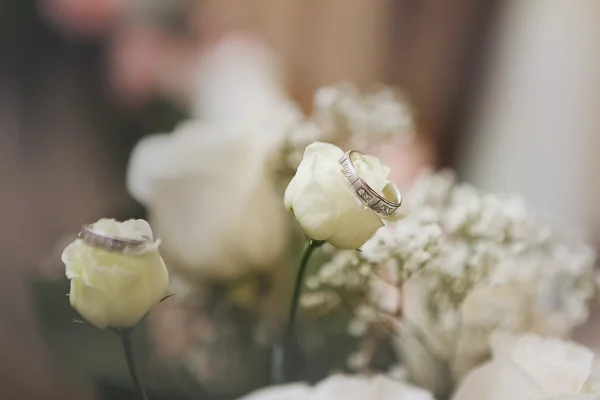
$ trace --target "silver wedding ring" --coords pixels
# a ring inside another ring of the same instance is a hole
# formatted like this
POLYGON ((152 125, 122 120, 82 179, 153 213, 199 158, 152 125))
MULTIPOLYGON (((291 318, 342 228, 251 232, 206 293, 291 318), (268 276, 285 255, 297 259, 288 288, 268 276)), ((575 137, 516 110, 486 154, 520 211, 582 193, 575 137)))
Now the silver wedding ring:
POLYGON ((135 253, 143 250, 150 240, 150 238, 143 235, 141 240, 126 239, 97 232, 93 230, 93 224, 84 224, 81 229, 78 235, 87 245, 101 249, 108 252, 119 253, 135 253))
POLYGON ((383 216, 388 216, 394 213, 400 207, 402 200, 400 192, 395 185, 389 185, 393 199, 388 199, 381 195, 369 186, 358 173, 352 159, 352 154, 362 154, 356 151, 348 151, 340 158, 339 163, 342 167, 342 173, 348 182, 350 187, 361 201, 374 212, 383 216))

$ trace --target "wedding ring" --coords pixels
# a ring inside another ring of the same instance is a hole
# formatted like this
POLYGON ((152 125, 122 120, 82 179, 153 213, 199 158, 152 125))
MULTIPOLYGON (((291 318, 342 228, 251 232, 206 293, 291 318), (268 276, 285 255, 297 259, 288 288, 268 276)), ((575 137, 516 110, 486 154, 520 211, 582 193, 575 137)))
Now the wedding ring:
POLYGON ((383 216, 388 216, 392 214, 400 207, 402 200, 400 192, 395 185, 389 185, 386 189, 391 190, 390 196, 393 199, 388 199, 378 193, 369 186, 366 182, 358 173, 352 159, 352 154, 362 154, 356 151, 348 151, 340 158, 339 163, 342 167, 342 173, 356 195, 362 202, 366 206, 376 213, 383 216))
POLYGON ((78 235, 87 245, 101 249, 108 252, 121 253, 133 253, 142 251, 151 239, 146 236, 142 236, 142 240, 126 239, 108 235, 94 231, 92 224, 84 224, 81 229, 78 235))

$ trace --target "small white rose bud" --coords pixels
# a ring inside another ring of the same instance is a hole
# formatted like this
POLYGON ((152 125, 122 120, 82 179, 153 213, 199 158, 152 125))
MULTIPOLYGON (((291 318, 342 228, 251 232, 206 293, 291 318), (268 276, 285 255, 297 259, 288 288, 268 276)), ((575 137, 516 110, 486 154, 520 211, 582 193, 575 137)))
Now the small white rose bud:
POLYGON ((165 295, 169 285, 169 278, 167 270, 158 250, 158 242, 154 242, 151 228, 145 220, 131 220, 120 222, 110 219, 101 219, 92 225, 93 231, 99 234, 126 240, 136 240, 149 239, 141 250, 134 252, 111 252, 86 244, 82 238, 76 239, 65 248, 61 258, 66 267, 66 275, 71 281, 70 293, 69 297, 71 306, 78 311, 87 322, 99 328, 113 327, 118 328, 125 328, 134 326, 147 314, 151 307, 159 303, 165 295))
MULTIPOLYGON (((306 148, 303 159, 285 192, 285 205, 294 215, 304 232, 313 240, 326 241, 340 249, 358 249, 387 221, 397 220, 400 216, 400 211, 384 217, 377 214, 365 205, 350 188, 343 174, 339 162, 344 153, 339 147, 327 143, 315 142, 306 148)), ((354 163, 358 173, 371 188, 383 196, 384 188, 394 185, 388 180, 390 169, 382 164, 375 156, 361 155, 354 163)))

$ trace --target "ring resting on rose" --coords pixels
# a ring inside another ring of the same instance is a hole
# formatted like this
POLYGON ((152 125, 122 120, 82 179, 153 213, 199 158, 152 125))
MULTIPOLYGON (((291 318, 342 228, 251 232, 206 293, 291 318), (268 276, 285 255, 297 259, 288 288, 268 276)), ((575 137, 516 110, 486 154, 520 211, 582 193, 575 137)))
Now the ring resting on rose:
POLYGON ((338 161, 342 168, 342 173, 350 187, 355 194, 361 201, 366 206, 378 215, 387 216, 391 215, 400 207, 402 200, 400 191, 393 185, 387 185, 383 192, 383 195, 371 188, 358 172, 353 162, 353 155, 363 154, 354 150, 346 152, 338 161))
POLYGON ((151 240, 148 236, 141 235, 142 239, 139 240, 122 238, 98 232, 94 230, 92 224, 84 224, 79 232, 78 237, 84 241, 89 246, 101 249, 108 252, 117 253, 132 253, 141 252, 151 240))

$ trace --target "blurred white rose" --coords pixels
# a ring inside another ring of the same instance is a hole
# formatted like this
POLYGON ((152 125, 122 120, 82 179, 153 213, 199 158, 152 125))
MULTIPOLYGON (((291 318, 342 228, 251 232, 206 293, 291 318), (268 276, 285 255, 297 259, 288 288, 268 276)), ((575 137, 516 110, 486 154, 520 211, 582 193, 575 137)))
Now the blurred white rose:
POLYGON ((493 360, 472 371, 461 384, 453 397, 454 400, 529 400, 546 399, 551 400, 600 399, 600 394, 596 379, 592 377, 595 354, 587 348, 572 342, 568 342, 553 338, 544 338, 530 334, 518 336, 497 333, 492 335, 491 344, 493 355, 493 360))
POLYGON ((432 396, 425 390, 382 376, 375 376, 369 377, 365 376, 333 375, 314 386, 302 383, 296 383, 266 388, 253 393, 245 397, 241 400, 328 400, 433 400, 432 396))
POLYGON ((465 298, 458 310, 448 310, 442 318, 429 312, 431 293, 437 289, 429 286, 423 276, 414 276, 403 285, 403 308, 405 323, 399 325, 400 334, 395 343, 411 373, 411 379, 437 393, 443 393, 452 385, 453 381, 458 381, 476 366, 489 357, 489 334, 494 330, 503 330, 513 332, 533 332, 530 289, 525 285, 511 285, 491 286, 475 289, 465 298), (422 335, 421 342, 415 342, 414 334, 422 335))
MULTIPOLYGON (((489 358, 489 334, 496 330, 518 333, 528 332, 557 337, 568 337, 575 325, 586 319, 588 294, 583 285, 577 285, 577 280, 586 279, 585 275, 569 275, 555 271, 554 261, 549 260, 540 266, 545 269, 529 279, 519 281, 512 279, 502 283, 489 284, 471 288, 456 285, 456 290, 464 290, 464 295, 454 294, 463 298, 456 307, 441 308, 438 312, 432 314, 432 303, 440 302, 440 294, 445 291, 451 292, 451 280, 440 283, 430 281, 427 273, 410 278, 402 288, 403 319, 423 336, 423 341, 415 343, 406 327, 400 326, 401 333, 395 343, 411 373, 412 380, 440 394, 453 382, 458 382, 475 367, 489 358), (574 286, 583 291, 574 291, 574 286)), ((526 265, 512 261, 516 265, 520 265, 522 274, 526 269, 526 265)), ((448 258, 445 267, 452 264, 448 258)))
POLYGON ((206 120, 259 120, 276 118, 280 112, 273 111, 288 108, 290 112, 300 112, 293 105, 285 87, 283 69, 277 57, 267 46, 249 37, 231 36, 219 42, 202 56, 197 64, 195 84, 191 87, 193 91, 191 108, 194 116, 206 120))
MULTIPOLYGON (((380 228, 384 225, 384 220, 397 220, 400 215, 399 210, 387 217, 381 217, 365 206, 349 187, 343 175, 338 161, 345 153, 335 145, 319 142, 315 142, 306 148, 303 159, 285 193, 285 206, 292 212, 303 230, 311 239, 326 241, 340 249, 359 249, 380 228)), ((382 194, 385 188, 394 184, 388 181, 389 168, 381 164, 377 158, 366 155, 359 155, 354 163, 358 172, 371 188, 382 194)))
POLYGON ((282 254, 286 244, 285 210, 281 204, 281 196, 276 190, 269 170, 270 156, 282 133, 280 123, 211 122, 192 121, 181 125, 171 134, 152 135, 141 140, 134 149, 130 160, 127 179, 128 189, 133 197, 148 208, 153 224, 163 240, 165 254, 173 258, 176 264, 195 274, 224 278, 235 277, 245 272, 272 267, 282 254))
MULTIPOLYGON (((124 254, 109 252, 85 244, 82 239, 76 239, 64 249, 61 258, 66 267, 66 276, 72 281, 69 298, 72 306, 91 324, 99 328, 113 327, 120 328, 132 327, 146 315, 152 306, 156 305, 165 296, 169 283, 169 279, 166 267, 158 251, 158 243, 149 242, 142 252, 131 254, 124 254)), ((120 222, 110 219, 101 219, 93 224, 93 230, 99 233, 125 239, 140 240, 144 236, 153 239, 153 233, 148 223, 143 220, 131 220, 120 222)))
POLYGON ((531 285, 512 283, 476 288, 466 296, 457 310, 446 310, 442 317, 431 314, 429 310, 432 293, 436 289, 425 282, 426 277, 416 276, 407 281, 403 287, 403 301, 404 323, 398 325, 400 334, 394 343, 411 373, 411 379, 437 393, 444 393, 453 383, 459 381, 480 363, 488 359, 490 351, 489 342, 490 332, 497 330, 509 332, 529 332, 542 334, 567 336, 560 315, 544 315, 537 308, 531 285), (422 336, 420 341, 415 341, 415 332, 422 336), (553 321, 557 327, 547 325, 553 321))

